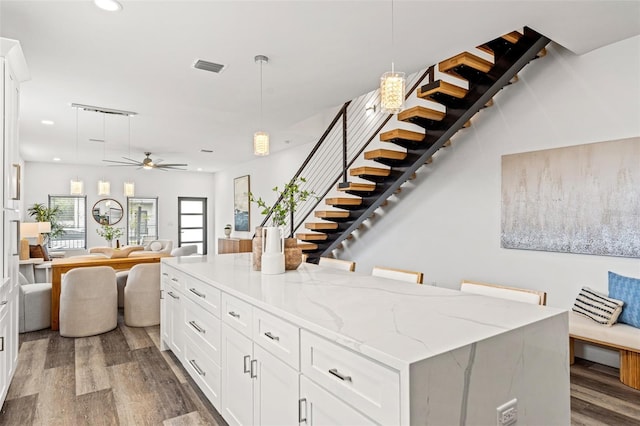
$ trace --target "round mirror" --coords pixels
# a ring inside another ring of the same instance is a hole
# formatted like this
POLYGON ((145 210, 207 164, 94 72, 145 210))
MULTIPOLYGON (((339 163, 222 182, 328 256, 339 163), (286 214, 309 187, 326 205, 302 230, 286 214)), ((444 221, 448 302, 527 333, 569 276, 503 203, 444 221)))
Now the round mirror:
POLYGON ((114 199, 102 199, 95 203, 92 210, 92 216, 97 223, 101 225, 115 225, 122 219, 123 213, 122 205, 114 199))

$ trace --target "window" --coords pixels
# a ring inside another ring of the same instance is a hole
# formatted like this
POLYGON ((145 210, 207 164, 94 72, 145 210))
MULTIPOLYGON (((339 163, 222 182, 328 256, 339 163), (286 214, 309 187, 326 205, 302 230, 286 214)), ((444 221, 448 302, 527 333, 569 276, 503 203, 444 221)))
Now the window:
POLYGON ((149 198, 129 197, 127 200, 127 245, 143 245, 148 242, 158 238, 158 198, 149 198))
POLYGON ((189 244, 196 244, 199 254, 207 254, 207 198, 183 197, 178 197, 178 246, 189 244))
POLYGON ((59 212, 57 218, 58 223, 63 227, 63 233, 55 238, 49 238, 49 247, 57 249, 62 248, 70 249, 73 248, 86 248, 86 196, 53 196, 49 195, 49 208, 59 207, 59 212))

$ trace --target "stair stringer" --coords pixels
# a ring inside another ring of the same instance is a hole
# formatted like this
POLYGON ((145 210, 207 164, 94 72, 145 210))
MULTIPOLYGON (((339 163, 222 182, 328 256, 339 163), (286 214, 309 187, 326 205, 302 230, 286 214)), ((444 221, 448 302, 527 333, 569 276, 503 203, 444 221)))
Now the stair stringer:
POLYGON ((329 256, 347 238, 372 216, 377 209, 383 204, 421 167, 461 129, 479 111, 503 88, 508 85, 512 78, 531 61, 535 59, 540 51, 551 41, 547 38, 526 28, 523 39, 518 42, 511 51, 506 54, 497 61, 493 68, 488 74, 496 74, 503 73, 482 93, 487 84, 472 85, 467 97, 476 99, 411 166, 407 167, 403 173, 380 194, 374 202, 367 208, 323 250, 313 256, 329 256), (528 47, 524 46, 529 36, 536 40, 528 47), (519 56, 512 64, 504 66, 503 62, 510 63, 511 58, 519 56))

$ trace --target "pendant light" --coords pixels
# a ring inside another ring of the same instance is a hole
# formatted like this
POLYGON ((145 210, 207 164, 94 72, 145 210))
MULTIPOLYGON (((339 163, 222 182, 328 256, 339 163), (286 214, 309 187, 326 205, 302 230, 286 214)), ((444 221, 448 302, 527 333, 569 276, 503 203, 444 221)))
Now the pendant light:
MULTIPOLYGON (((70 195, 83 195, 83 182, 76 176, 75 180, 72 178, 70 182, 70 195)), ((76 146, 76 164, 78 160, 78 132, 79 134, 78 116, 79 112, 76 106, 76 142, 75 140, 76 146)))
MULTIPOLYGON (((259 131, 254 134, 253 143, 254 155, 263 156, 269 155, 269 135, 265 132, 259 131)), ((263 77, 262 72, 263 64, 268 63, 268 57, 263 55, 258 55, 253 59, 256 63, 260 62, 260 127, 262 127, 263 109, 263 77)))
MULTIPOLYGON (((110 182, 101 178, 98 183, 98 196, 110 196, 110 182)), ((103 162, 106 157, 106 140, 107 142, 106 133, 106 116, 103 112, 103 162)))
MULTIPOLYGON (((404 104, 406 79, 404 72, 395 72, 394 63, 392 58, 391 71, 383 74, 381 78, 380 89, 380 106, 383 113, 395 114, 402 111, 404 104)), ((394 2, 391 0, 391 41, 392 55, 394 48, 394 2)))
MULTIPOLYGON (((135 197, 135 185, 133 181, 125 181, 123 190, 125 197, 135 197)), ((128 157, 131 158, 131 116, 129 113, 128 116, 128 157)))

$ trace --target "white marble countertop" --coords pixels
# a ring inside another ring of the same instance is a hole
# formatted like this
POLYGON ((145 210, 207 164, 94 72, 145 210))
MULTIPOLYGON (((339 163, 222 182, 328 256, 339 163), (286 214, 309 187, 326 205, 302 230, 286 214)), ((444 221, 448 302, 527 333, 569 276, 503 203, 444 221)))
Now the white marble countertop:
POLYGON ((250 253, 166 258, 161 262, 174 266, 192 276, 209 283, 232 295, 240 297, 255 305, 291 321, 320 335, 395 368, 402 369, 414 363, 556 315, 565 314, 565 310, 498 299, 441 288, 386 279, 359 273, 336 270, 303 263, 297 270, 278 275, 266 275, 252 270, 250 253))

